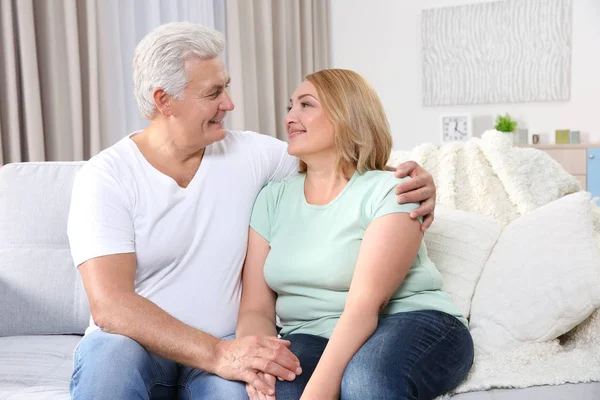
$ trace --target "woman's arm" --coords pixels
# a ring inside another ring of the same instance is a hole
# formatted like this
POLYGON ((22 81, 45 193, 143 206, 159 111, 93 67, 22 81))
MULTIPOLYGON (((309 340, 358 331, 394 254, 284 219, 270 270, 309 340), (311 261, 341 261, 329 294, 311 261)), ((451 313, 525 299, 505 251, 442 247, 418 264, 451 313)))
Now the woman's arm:
POLYGON ((411 219, 408 213, 391 213, 375 219, 366 229, 344 310, 335 328, 323 354, 303 394, 302 399, 323 399, 338 398, 343 374, 347 365, 354 355, 374 332, 377 326, 378 316, 404 279, 415 259, 422 240, 419 221, 411 219))
POLYGON ((264 264, 270 249, 269 243, 253 229, 250 227, 249 232, 247 253, 243 269, 242 278, 242 294, 241 303, 236 332, 236 337, 241 337, 250 335, 269 336, 277 336, 275 316, 275 305, 276 295, 269 287, 266 282, 264 276, 264 264))
MULTIPOLYGON (((270 246, 266 239, 257 233, 254 229, 249 228, 248 247, 242 275, 242 297, 236 332, 236 338, 250 335, 265 336, 277 336, 275 316, 275 305, 276 295, 269 287, 264 278, 264 265, 268 254, 270 250, 270 246)), ((250 385, 245 385, 250 400, 257 400, 262 399, 275 400, 275 396, 259 392, 250 385)), ((275 387, 275 377, 272 375, 259 373, 259 377, 272 387, 275 387)), ((290 376, 289 380, 296 378, 290 376)), ((291 355, 296 361, 295 356, 291 355)))

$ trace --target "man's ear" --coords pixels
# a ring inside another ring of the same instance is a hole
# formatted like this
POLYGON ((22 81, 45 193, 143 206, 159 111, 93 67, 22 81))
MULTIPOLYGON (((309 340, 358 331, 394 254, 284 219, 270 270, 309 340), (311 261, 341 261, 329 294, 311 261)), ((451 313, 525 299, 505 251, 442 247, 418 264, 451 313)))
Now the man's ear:
POLYGON ((172 115, 172 111, 171 107, 172 103, 172 97, 168 94, 161 88, 156 88, 153 92, 153 98, 157 111, 164 116, 168 117, 172 115))

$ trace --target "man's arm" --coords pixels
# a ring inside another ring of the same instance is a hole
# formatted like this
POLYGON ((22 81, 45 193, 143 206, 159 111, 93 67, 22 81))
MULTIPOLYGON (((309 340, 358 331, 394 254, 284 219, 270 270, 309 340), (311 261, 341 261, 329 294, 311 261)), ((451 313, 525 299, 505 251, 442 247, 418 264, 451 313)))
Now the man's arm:
POLYGON ((394 172, 396 177, 401 178, 409 176, 413 178, 400 183, 394 192, 398 195, 398 203, 402 204, 409 203, 420 203, 419 207, 409 214, 412 219, 416 219, 420 217, 425 217, 421 226, 421 231, 425 232, 433 222, 436 197, 436 187, 432 175, 424 169, 417 163, 413 161, 408 161, 400 164, 396 169, 387 166, 386 170, 394 172))
POLYGON ((271 392, 275 389, 258 377, 257 371, 261 371, 286 379, 295 371, 297 364, 289 355, 289 342, 274 338, 264 338, 255 336, 225 341, 184 324, 147 299, 135 293, 134 288, 136 261, 134 252, 93 258, 83 263, 78 267, 81 274, 90 305, 91 314, 97 326, 105 332, 123 335, 135 340, 152 353, 165 358, 218 375, 226 379, 245 381, 265 393, 271 392))

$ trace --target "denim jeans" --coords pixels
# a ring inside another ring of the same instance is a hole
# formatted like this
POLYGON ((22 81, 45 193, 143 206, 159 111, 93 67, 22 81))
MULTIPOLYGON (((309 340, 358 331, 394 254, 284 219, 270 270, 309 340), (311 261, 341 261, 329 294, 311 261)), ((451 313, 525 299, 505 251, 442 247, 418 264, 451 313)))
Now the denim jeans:
POLYGON ((106 333, 98 329, 84 337, 76 349, 74 356, 74 371, 71 379, 70 390, 72 399, 77 400, 111 399, 118 400, 150 399, 217 400, 248 399, 243 383, 226 380, 204 371, 182 365, 149 353, 137 342, 125 336, 106 333))
MULTIPOLYGON (((458 320, 452 316, 438 311, 413 311, 394 314, 380 317, 376 331, 358 351, 346 367, 341 384, 341 400, 391 400, 395 399, 410 400, 429 400, 443 394, 456 387, 467 374, 472 366, 474 354, 472 338, 467 328, 458 320)), ((276 382, 276 400, 295 400, 299 399, 329 340, 318 336, 302 334, 291 334, 283 338, 291 341, 290 349, 299 359, 304 372, 291 382, 276 382)))

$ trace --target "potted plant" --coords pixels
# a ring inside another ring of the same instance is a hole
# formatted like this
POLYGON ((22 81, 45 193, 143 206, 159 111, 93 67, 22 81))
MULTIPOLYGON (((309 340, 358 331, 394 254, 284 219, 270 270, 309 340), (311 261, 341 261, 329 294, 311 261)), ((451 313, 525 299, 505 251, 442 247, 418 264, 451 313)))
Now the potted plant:
POLYGON ((508 133, 514 133, 517 125, 516 121, 512 119, 508 113, 507 112, 504 116, 500 115, 497 116, 495 128, 498 131, 508 133))

